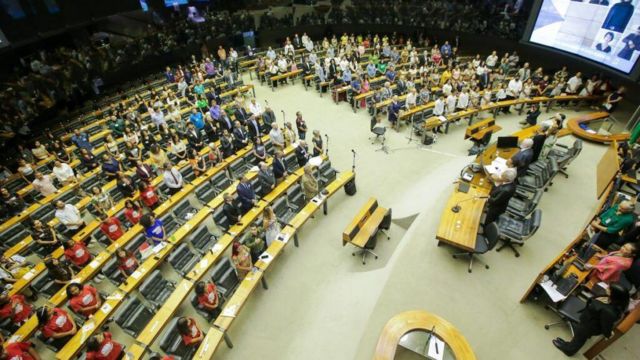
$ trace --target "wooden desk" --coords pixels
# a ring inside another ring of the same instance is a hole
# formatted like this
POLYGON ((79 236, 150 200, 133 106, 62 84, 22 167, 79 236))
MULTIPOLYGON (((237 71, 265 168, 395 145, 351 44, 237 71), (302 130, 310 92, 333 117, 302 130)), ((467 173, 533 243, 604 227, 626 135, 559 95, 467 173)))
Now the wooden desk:
POLYGON ((456 189, 445 205, 437 232, 436 237, 437 240, 467 251, 474 251, 481 218, 486 200, 477 197, 488 196, 489 192, 486 188, 474 185, 471 185, 468 193, 461 192, 456 189), (459 205, 460 209, 457 213, 451 210, 455 205, 459 205))
MULTIPOLYGON (((194 359, 198 359, 202 360, 207 359, 213 359, 215 353, 224 337, 224 333, 220 330, 214 327, 210 327, 207 333, 195 354, 194 355, 194 359)), ((141 358, 140 356, 135 358, 141 358)))
POLYGON ((350 243, 359 248, 364 248, 367 243, 377 232, 384 218, 387 214, 389 210, 382 207, 378 207, 368 218, 360 229, 357 234, 350 242, 350 243))
POLYGON ((609 114, 606 112, 595 112, 576 117, 568 120, 567 122, 567 126, 575 136, 589 141, 603 143, 609 143, 613 141, 625 141, 629 139, 630 135, 628 132, 608 135, 603 135, 595 133, 591 133, 583 129, 580 125, 608 118, 609 114))
POLYGON ((378 206, 377 200, 374 198, 369 198, 362 208, 358 212, 352 220, 347 226, 343 232, 343 236, 342 237, 344 246, 354 238, 362 227, 371 214, 375 211, 378 206))
POLYGON ((433 328, 436 335, 446 343, 451 349, 456 359, 461 360, 475 360, 476 358, 474 353, 464 336, 450 323, 444 319, 436 315, 423 311, 408 311, 399 314, 390 319, 385 325, 379 338, 374 355, 374 360, 394 360, 396 353, 396 349, 401 338, 406 334, 413 331, 419 331, 430 332, 433 328))
POLYGON ((256 270, 249 272, 242 281, 231 297, 227 300, 221 313, 217 318, 214 325, 223 330, 228 330, 237 315, 244 306, 250 295, 258 285, 263 275, 262 271, 256 269, 256 270), (230 316, 224 316, 225 312, 230 313, 230 316))
POLYGON ((489 132, 493 133, 503 129, 495 123, 495 118, 491 117, 491 118, 486 119, 467 127, 464 137, 465 140, 470 138, 474 140, 479 141, 483 138, 485 134, 489 132))

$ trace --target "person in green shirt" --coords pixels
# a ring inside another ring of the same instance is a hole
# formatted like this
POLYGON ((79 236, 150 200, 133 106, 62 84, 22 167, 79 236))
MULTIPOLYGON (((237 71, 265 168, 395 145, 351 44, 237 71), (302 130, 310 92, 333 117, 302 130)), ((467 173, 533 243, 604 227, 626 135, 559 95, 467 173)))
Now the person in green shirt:
POLYGON ((630 201, 623 201, 618 204, 611 207, 599 215, 597 219, 593 220, 591 223, 592 228, 599 232, 593 236, 598 236, 594 243, 605 250, 612 244, 623 240, 619 235, 620 232, 630 227, 634 222, 636 217, 634 213, 635 205, 630 201))
POLYGON ((196 106, 203 112, 207 112, 208 110, 208 101, 206 97, 205 96, 201 96, 197 99, 196 104, 196 106))
POLYGON ((377 66, 378 70, 378 71, 380 74, 381 75, 385 75, 387 68, 387 63, 383 62, 379 62, 377 66))
POLYGON ((260 255, 265 251, 266 247, 265 239, 264 235, 260 229, 255 225, 250 226, 250 232, 247 240, 244 245, 250 249, 250 253, 253 263, 257 262, 260 255))
POLYGON ((109 123, 109 127, 111 131, 115 136, 117 138, 122 137, 124 133, 125 125, 125 123, 122 117, 120 117, 112 116, 110 121, 109 123))

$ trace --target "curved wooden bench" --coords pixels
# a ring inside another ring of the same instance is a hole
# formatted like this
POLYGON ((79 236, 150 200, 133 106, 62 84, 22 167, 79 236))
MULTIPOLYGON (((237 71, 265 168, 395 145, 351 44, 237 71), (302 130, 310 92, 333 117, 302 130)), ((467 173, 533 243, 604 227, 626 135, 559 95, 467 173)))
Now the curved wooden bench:
POLYGON ((609 143, 613 141, 625 141, 629 139, 630 135, 629 133, 624 133, 605 135, 595 133, 591 133, 583 129, 580 125, 584 123, 587 123, 607 118, 610 115, 606 112, 596 112, 569 119, 567 122, 567 126, 575 136, 590 141, 602 143, 609 143))
POLYGON ((435 334, 449 346, 457 360, 475 360, 476 358, 470 346, 462 334, 450 323, 444 319, 436 315, 423 311, 415 310, 401 313, 390 319, 385 325, 379 338, 374 355, 374 360, 391 360, 395 357, 397 345, 402 337, 406 334, 412 331, 421 330, 428 332, 435 328, 435 334))

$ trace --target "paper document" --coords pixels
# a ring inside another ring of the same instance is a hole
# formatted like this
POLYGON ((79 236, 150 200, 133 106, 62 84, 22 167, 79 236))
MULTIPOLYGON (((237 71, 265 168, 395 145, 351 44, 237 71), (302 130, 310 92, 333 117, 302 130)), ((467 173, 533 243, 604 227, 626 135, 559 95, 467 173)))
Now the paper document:
POLYGON ((238 309, 238 306, 235 304, 230 306, 223 308, 225 309, 221 312, 221 316, 230 317, 235 317, 238 309))
POLYGON ((540 283, 541 286, 549 296, 551 300, 555 303, 566 299, 566 296, 557 291, 557 287, 551 280, 549 280, 540 283))
POLYGON ((507 167, 507 160, 503 158, 499 157, 495 158, 490 165, 486 165, 484 166, 485 170, 487 173, 492 175, 497 174, 501 174, 507 167))
POLYGON ((432 335, 429 340, 428 350, 427 355, 430 359, 437 360, 442 360, 444 356, 445 343, 436 336, 432 335))
POLYGON ((273 258, 270 253, 264 252, 259 256, 259 259, 263 262, 267 264, 270 263, 273 258))

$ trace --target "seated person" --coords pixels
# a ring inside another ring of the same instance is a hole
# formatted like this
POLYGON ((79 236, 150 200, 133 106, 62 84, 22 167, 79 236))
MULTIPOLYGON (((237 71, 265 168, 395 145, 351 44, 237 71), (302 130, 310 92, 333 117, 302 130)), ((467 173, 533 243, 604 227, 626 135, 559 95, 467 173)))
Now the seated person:
POLYGON ((198 346, 204 337, 202 331, 198 327, 195 319, 188 317, 179 317, 177 324, 177 328, 182 338, 184 346, 198 346))
POLYGON ((12 323, 17 326, 21 325, 32 315, 32 306, 26 302, 25 296, 20 294, 15 294, 13 295, 4 295, 0 296, 0 319, 10 318, 12 323))
POLYGON ((215 318, 220 312, 219 305, 219 298, 217 288, 214 282, 209 282, 199 281, 195 287, 195 292, 197 296, 198 305, 204 310, 215 318))
POLYGON ((69 303, 69 307, 76 313, 88 317, 98 311, 102 303, 100 296, 95 288, 90 285, 82 285, 78 283, 72 283, 67 286, 66 291, 69 303))
POLYGON ((34 346, 31 342, 25 341, 18 341, 6 343, 6 346, 0 346, 0 359, 17 360, 39 360, 41 359, 34 346))
POLYGON ((64 309, 58 308, 51 308, 44 306, 37 310, 36 314, 38 322, 42 335, 46 339, 53 339, 54 346, 59 347, 63 346, 77 331, 77 325, 73 319, 64 309))
POLYGON ((125 279, 128 277, 138 268, 139 264, 135 256, 129 252, 121 248, 116 251, 116 255, 118 262, 118 269, 125 279))
POLYGON ((518 123, 522 125, 525 126, 533 126, 537 124, 537 119, 541 113, 537 104, 532 104, 526 114, 526 118, 518 123))
POLYGON ((108 332, 104 332, 93 336, 87 341, 87 345, 86 360, 117 360, 125 358, 124 346, 112 339, 112 334, 108 332))
POLYGON ((612 206, 603 212, 594 220, 590 224, 593 229, 598 232, 594 236, 598 237, 594 241, 594 243, 603 249, 607 249, 612 244, 620 241, 619 233, 624 230, 630 227, 635 222, 634 205, 631 201, 623 201, 618 204, 612 206))
POLYGON ((597 265, 585 264, 586 269, 594 269, 591 273, 591 278, 595 280, 604 282, 608 284, 611 283, 618 282, 622 273, 630 268, 637 250, 635 244, 631 243, 627 243, 621 247, 619 251, 610 252, 607 256, 596 255, 600 260, 597 265))

